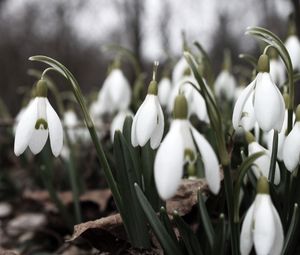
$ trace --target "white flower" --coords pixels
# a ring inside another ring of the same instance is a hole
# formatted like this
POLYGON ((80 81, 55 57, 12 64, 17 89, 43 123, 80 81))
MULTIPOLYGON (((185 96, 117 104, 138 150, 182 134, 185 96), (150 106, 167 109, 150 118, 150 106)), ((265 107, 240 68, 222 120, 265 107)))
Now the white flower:
POLYGON ((235 90, 237 85, 236 86, 236 81, 233 75, 227 70, 222 70, 216 79, 214 86, 216 96, 220 98, 224 98, 228 100, 232 100, 234 97, 235 90))
POLYGON ((270 63, 270 75, 275 84, 276 84, 280 87, 282 87, 285 81, 285 68, 283 64, 280 60, 281 59, 275 58, 271 58, 270 63))
POLYGON ((79 123, 78 119, 74 111, 70 109, 66 111, 65 112, 63 118, 63 122, 67 129, 67 131, 69 135, 70 139, 72 143, 75 143, 78 136, 77 131, 77 130, 79 123))
POLYGON ((163 135, 164 127, 164 117, 159 101, 158 96, 153 94, 148 94, 142 104, 139 108, 134 117, 132 126, 131 135, 131 141, 133 146, 139 146, 137 145, 144 146, 150 139, 150 146, 154 149, 158 147, 161 141, 163 135))
MULTIPOLYGON (((278 137, 278 151, 277 156, 278 160, 283 160, 283 147, 286 137, 286 133, 288 121, 288 110, 285 111, 285 116, 282 130, 279 132, 278 137)), ((273 143, 273 139, 274 129, 263 135, 263 139, 266 143, 269 150, 273 149, 272 148, 273 143)), ((295 116, 293 113, 293 123, 295 119, 295 116)))
POLYGON ((127 116, 133 116, 133 113, 129 110, 122 110, 116 115, 112 121, 110 128, 110 133, 111 141, 115 140, 114 139, 114 137, 115 131, 119 130, 122 131, 125 120, 127 116))
MULTIPOLYGON (((252 169, 256 177, 258 178, 263 175, 264 176, 268 178, 270 166, 271 158, 271 152, 263 147, 258 143, 255 141, 253 141, 249 143, 248 148, 249 156, 255 153, 260 152, 265 152, 265 154, 255 160, 252 169)), ((274 182, 276 185, 280 183, 280 170, 278 165, 276 161, 275 175, 274 182)))
MULTIPOLYGON (((278 214, 275 207, 273 205, 269 194, 268 187, 266 188, 262 188, 261 192, 258 187, 258 193, 253 203, 250 207, 247 212, 242 226, 240 240, 240 249, 241 255, 246 255, 250 254, 253 244, 257 255, 263 255, 277 255, 281 254, 284 238, 282 225, 278 214)), ((264 180, 264 185, 267 185, 267 179, 264 180)))
MULTIPOLYGON (((285 105, 283 97, 277 87, 273 82, 269 74, 266 70, 258 73, 254 81, 251 82, 244 90, 241 94, 236 103, 233 112, 232 121, 234 129, 237 129, 242 123, 243 116, 247 116, 247 113, 245 113, 245 106, 247 101, 253 92, 253 105, 255 118, 258 123, 260 128, 264 131, 269 131, 273 129, 280 131, 283 125, 285 109, 285 105)), ((263 61, 266 55, 262 55, 259 60, 258 66, 263 61)))
POLYGON ((290 35, 287 39, 285 43, 285 45, 287 49, 290 56, 293 67, 296 70, 300 70, 300 42, 297 36, 295 35, 290 35))
POLYGON ((210 145, 204 137, 196 129, 192 128, 188 120, 186 119, 174 119, 171 124, 170 129, 163 141, 157 152, 154 164, 154 174, 156 186, 160 197, 165 200, 171 198, 176 192, 180 183, 183 173, 183 168, 186 161, 185 154, 188 151, 192 151, 195 156, 196 154, 196 145, 200 153, 204 165, 205 173, 209 188, 215 194, 219 193, 220 185, 220 176, 218 160, 215 153, 210 145), (194 145, 193 137, 195 141, 194 145))
MULTIPOLYGON (((189 103, 189 115, 190 117, 193 113, 197 116, 199 120, 209 123, 209 119, 205 102, 201 94, 200 94, 191 86, 190 82, 197 86, 199 89, 199 86, 195 78, 191 75, 187 75, 182 77, 178 83, 174 86, 169 97, 168 107, 168 111, 171 113, 172 111, 175 99, 179 92, 183 93, 186 97, 189 103)), ((209 87, 207 86, 207 87, 209 91, 209 87)))
POLYGON ((158 97, 160 102, 162 106, 167 106, 171 91, 171 82, 169 78, 164 77, 164 78, 160 79, 162 80, 158 83, 158 97))
POLYGON ((286 167, 289 171, 294 171, 298 165, 300 160, 300 122, 298 121, 297 121, 294 126, 293 128, 286 138, 283 147, 283 157, 284 163, 286 167))
POLYGON ((113 69, 105 80, 101 89, 98 96, 98 102, 99 104, 98 109, 100 109, 100 113, 111 113, 115 111, 123 110, 127 109, 130 103, 131 99, 131 89, 128 81, 121 70, 117 68, 113 69))
POLYGON ((190 67, 189 66, 185 58, 182 56, 178 62, 176 64, 173 69, 172 76, 172 83, 175 84, 182 78, 186 69, 190 67))
POLYGON ((46 97, 39 96, 34 99, 29 105, 23 114, 17 126, 14 147, 14 151, 17 156, 23 153, 28 146, 33 153, 36 154, 40 152, 46 143, 49 134, 50 139, 50 143, 53 155, 57 157, 60 153, 62 149, 63 143, 63 130, 61 122, 58 116, 46 97))

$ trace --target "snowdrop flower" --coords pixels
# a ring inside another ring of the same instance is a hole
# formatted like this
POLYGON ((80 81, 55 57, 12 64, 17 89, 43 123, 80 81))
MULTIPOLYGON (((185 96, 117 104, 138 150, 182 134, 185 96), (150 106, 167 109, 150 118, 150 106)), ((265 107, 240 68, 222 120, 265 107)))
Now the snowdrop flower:
POLYGON ((280 218, 276 209, 272 203, 271 198, 269 194, 269 187, 268 182, 266 177, 261 177, 258 181, 257 188, 257 194, 253 203, 250 207, 247 212, 242 226, 240 240, 240 249, 241 255, 246 255, 250 254, 253 244, 255 249, 257 255, 269 255, 267 254, 277 255, 281 254, 284 239, 283 228, 281 223, 280 218))
POLYGON ((283 149, 283 157, 284 163, 287 169, 292 172, 296 169, 300 161, 300 106, 298 105, 296 112, 296 122, 293 128, 286 138, 284 142, 283 149))
POLYGON ((285 81, 285 68, 283 64, 279 58, 278 57, 276 58, 271 58, 270 61, 270 75, 275 84, 276 84, 280 87, 282 87, 285 81))
POLYGON ((115 111, 123 110, 127 109, 130 103, 131 99, 131 89, 128 81, 121 70, 118 68, 114 68, 105 80, 101 89, 98 96, 98 102, 100 105, 97 109, 102 109, 101 113, 111 113, 115 111))
POLYGON ((187 101, 184 95, 180 94, 176 98, 174 105, 174 119, 171 124, 169 131, 158 149, 154 163, 154 173, 155 183, 160 197, 165 200, 169 199, 176 193, 183 175, 183 171, 185 162, 191 162, 196 160, 197 148, 201 155, 204 166, 207 182, 210 189, 214 194, 218 194, 220 187, 220 176, 218 159, 213 149, 206 139, 195 129, 191 125, 187 118, 188 114, 188 108, 187 101))
POLYGON ((244 117, 247 116, 247 111, 245 114, 245 106, 248 100, 253 92, 253 104, 254 114, 255 118, 258 123, 259 127, 264 131, 270 131, 271 129, 275 129, 279 131, 282 129, 283 122, 284 120, 285 106, 283 98, 279 90, 272 80, 269 71, 269 59, 267 55, 264 54, 260 56, 258 63, 258 73, 256 77, 243 91, 237 101, 234 108, 232 119, 234 129, 236 129, 241 125, 244 117))
POLYGON ((209 119, 205 102, 201 94, 200 94, 191 86, 190 82, 194 84, 199 87, 197 82, 195 78, 191 75, 191 71, 189 67, 188 69, 185 70, 184 75, 180 80, 172 89, 171 93, 169 97, 168 106, 168 111, 171 113, 173 109, 175 99, 178 94, 179 93, 183 93, 186 97, 189 103, 189 110, 188 114, 190 117, 193 113, 194 114, 198 117, 198 119, 207 123, 209 123, 209 119))
POLYGON ((178 62, 176 64, 173 69, 172 76, 172 82, 173 84, 177 84, 179 80, 183 77, 186 69, 190 67, 189 66, 184 56, 182 56, 178 62))
POLYGON ((114 139, 114 137, 115 131, 119 130, 122 131, 125 120, 127 116, 132 116, 133 118, 133 113, 129 110, 122 110, 116 115, 112 121, 110 128, 110 133, 111 141, 115 140, 114 139))
POLYGON ((144 101, 136 113, 133 119, 131 134, 131 141, 133 146, 144 146, 150 139, 150 145, 152 149, 156 149, 160 144, 163 135, 164 129, 164 117, 162 109, 160 105, 159 100, 157 94, 157 83, 155 79, 156 70, 158 63, 156 62, 154 67, 153 78, 148 88, 148 93, 144 101))
MULTIPOLYGON (((252 167, 252 169, 256 177, 258 178, 261 176, 269 177, 269 172, 271 160, 271 153, 270 151, 266 149, 258 143, 250 132, 246 132, 246 139, 248 143, 248 150, 249 156, 250 156, 255 153, 260 152, 265 152, 265 154, 260 157, 256 159, 252 167)), ((280 182, 280 170, 278 165, 276 161, 275 175, 274 182, 277 186, 280 182)))
POLYGON ((16 132, 14 146, 14 151, 17 156, 23 153, 28 146, 33 153, 36 154, 40 152, 46 143, 49 134, 51 148, 53 155, 57 157, 60 153, 62 149, 63 145, 63 130, 61 122, 57 114, 50 104, 47 98, 47 86, 45 80, 39 80, 37 84, 37 95, 35 99, 31 101, 31 102, 26 109, 21 118, 16 129, 16 132))
POLYGON ((236 86, 237 86, 236 81, 234 77, 229 71, 225 69, 226 70, 222 70, 216 79, 214 86, 216 96, 219 98, 224 98, 228 100, 233 100, 235 92, 236 86))
POLYGON ((169 78, 165 77, 161 79, 161 80, 158 84, 158 97, 160 102, 163 107, 167 106, 169 98, 171 91, 171 82, 169 78))
POLYGON ((295 34, 291 34, 287 39, 285 43, 286 49, 287 49, 290 56, 291 60, 294 70, 300 70, 300 42, 298 38, 295 34))
POLYGON ((70 109, 66 110, 63 117, 63 122, 67 129, 67 131, 69 135, 70 139, 72 143, 76 142, 77 134, 77 130, 79 122, 77 117, 74 111, 70 109))
MULTIPOLYGON (((278 151, 277 156, 278 160, 283 160, 283 147, 286 137, 286 133, 288 122, 288 110, 285 111, 285 116, 283 124, 283 127, 281 131, 278 135, 278 151)), ((263 135, 263 139, 266 143, 269 150, 271 150, 273 142, 273 138, 274 132, 273 130, 266 133, 263 135)), ((295 119, 295 114, 293 114, 293 123, 295 119)))

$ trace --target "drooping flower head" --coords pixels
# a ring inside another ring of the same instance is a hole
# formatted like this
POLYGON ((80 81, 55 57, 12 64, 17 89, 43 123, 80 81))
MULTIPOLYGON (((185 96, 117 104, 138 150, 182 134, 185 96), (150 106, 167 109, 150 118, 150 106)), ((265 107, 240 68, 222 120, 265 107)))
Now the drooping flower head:
POLYGON ((294 23, 290 23, 289 31, 289 35, 287 39, 286 38, 285 46, 290 56, 294 71, 295 70, 300 70, 300 42, 296 34, 296 27, 294 23))
POLYGON ((42 80, 38 80, 36 88, 36 97, 31 102, 26 109, 21 118, 16 129, 15 141, 14 146, 14 151, 17 156, 23 153, 29 145, 30 150, 35 154, 39 153, 43 148, 46 143, 49 134, 51 148, 53 155, 57 157, 60 153, 62 149, 63 145, 63 130, 61 122, 57 114, 49 102, 47 98, 47 86, 46 81, 42 80))
MULTIPOLYGON (((246 132, 246 139, 248 143, 248 150, 249 156, 258 152, 264 152, 265 154, 260 157, 256 159, 252 167, 252 169, 256 177, 258 178, 261 176, 265 176, 266 178, 270 175, 269 174, 271 159, 271 152, 262 146, 257 142, 256 142, 254 137, 250 132, 246 132)), ((276 161, 275 176, 274 181, 275 185, 280 183, 280 171, 279 166, 276 161)))
POLYGON ((299 104, 296 110, 296 121, 293 128, 286 138, 284 142, 283 149, 283 157, 284 163, 287 169, 292 172, 296 169, 299 164, 300 160, 300 107, 299 104))
POLYGON ((252 101, 255 119, 262 130, 267 132, 273 129, 281 131, 284 119, 285 111, 285 104, 282 96, 279 90, 272 80, 269 71, 269 59, 267 55, 264 54, 260 56, 257 69, 258 73, 256 77, 243 91, 237 101, 234 108, 232 119, 234 129, 238 129, 239 126, 243 126, 244 118, 248 118, 249 110, 246 112, 246 108, 249 98, 253 97, 250 102, 252 101))
POLYGON ((205 138, 194 128, 191 125, 187 118, 188 116, 188 106, 187 101, 184 95, 180 94, 175 99, 173 115, 174 119, 171 123, 170 129, 160 146, 157 152, 154 164, 154 174, 156 186, 160 197, 165 200, 171 198, 176 193, 183 175, 184 167, 185 162, 194 164, 197 157, 197 150, 200 154, 204 165, 205 173, 209 188, 215 194, 219 193, 220 185, 220 180, 219 165, 217 157, 211 146, 205 138))
MULTIPOLYGON (((160 144, 163 135, 164 127, 164 117, 162 109, 160 105, 159 100, 157 94, 158 90, 157 85, 155 74, 154 74, 151 82, 148 88, 148 93, 144 101, 134 116, 131 133, 131 141, 133 146, 144 146, 150 139, 150 144, 151 148, 156 149, 160 144)), ((156 73, 157 66, 155 68, 153 73, 156 73)), ((157 63, 155 65, 158 65, 158 61, 157 63)))
POLYGON ((236 81, 234 77, 231 72, 231 57, 229 51, 225 51, 224 54, 223 70, 218 75, 214 84, 214 88, 216 96, 221 99, 224 98, 227 100, 233 100, 236 87, 237 87, 236 81))
POLYGON ((257 183, 257 194, 253 203, 248 210, 244 219, 242 226, 240 240, 240 249, 241 255, 246 255, 250 254, 253 244, 257 255, 258 254, 261 255, 273 254, 271 255, 277 255, 281 254, 284 239, 283 228, 278 213, 272 203, 271 198, 269 192, 269 185, 266 177, 260 177, 257 183))

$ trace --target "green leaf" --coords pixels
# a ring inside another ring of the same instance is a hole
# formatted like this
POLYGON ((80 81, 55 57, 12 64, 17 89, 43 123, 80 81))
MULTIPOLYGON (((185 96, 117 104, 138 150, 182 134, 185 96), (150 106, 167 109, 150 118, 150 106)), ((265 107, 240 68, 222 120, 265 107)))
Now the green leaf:
POLYGON ((171 222, 166 210, 165 207, 161 207, 160 210, 160 217, 161 221, 163 224, 168 233, 173 240, 173 241, 177 243, 177 241, 178 241, 175 233, 171 222))
POLYGON ((295 203, 292 217, 288 231, 286 235, 286 236, 283 248, 281 255, 291 254, 289 251, 291 247, 291 243, 293 242, 295 231, 297 230, 299 219, 299 208, 297 203, 295 203))
POLYGON ((194 232, 190 229, 189 225, 185 223, 183 219, 179 216, 177 212, 175 211, 173 215, 174 219, 184 243, 189 255, 195 255, 200 254, 200 255, 204 254, 201 248, 199 241, 196 236, 194 232))
POLYGON ((265 154, 265 152, 257 152, 246 158, 242 163, 238 169, 238 176, 234 189, 234 221, 235 223, 239 223, 239 196, 242 183, 245 175, 252 165, 257 159, 265 154))
POLYGON ((142 207, 151 227, 162 247, 167 254, 172 255, 184 255, 181 251, 180 246, 175 242, 173 240, 168 233, 168 232, 158 218, 155 212, 148 201, 147 200, 141 189, 137 183, 134 184, 137 196, 141 206, 142 207))
POLYGON ((126 201, 126 206, 123 207, 121 213, 122 217, 124 217, 124 222, 127 228, 126 229, 130 238, 131 243, 136 247, 143 248, 150 248, 150 243, 145 215, 137 199, 135 190, 133 185, 137 180, 137 176, 135 175, 133 163, 126 140, 120 131, 116 131, 114 138, 114 154, 116 162, 117 167, 116 172, 116 178, 120 192, 122 196, 123 201, 126 201))
POLYGON ((198 195, 197 193, 198 199, 198 205, 200 212, 200 214, 204 228, 209 244, 211 248, 212 251, 214 246, 215 233, 206 207, 203 196, 201 191, 198 191, 198 195))
POLYGON ((214 243, 215 243, 213 251, 213 255, 220 255, 225 253, 225 249, 226 233, 226 227, 224 214, 221 214, 219 218, 219 222, 220 221, 218 225, 219 225, 217 229, 216 238, 214 243))

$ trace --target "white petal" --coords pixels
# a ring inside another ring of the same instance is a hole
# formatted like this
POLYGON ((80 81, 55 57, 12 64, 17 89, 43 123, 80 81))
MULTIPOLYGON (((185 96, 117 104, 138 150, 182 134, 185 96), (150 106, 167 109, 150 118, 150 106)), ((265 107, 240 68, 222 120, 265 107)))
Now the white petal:
POLYGON ((265 131, 270 131, 271 129, 275 129, 281 131, 284 119, 285 111, 285 105, 283 97, 277 87, 272 81, 269 73, 259 73, 257 77, 254 99, 254 105, 255 117, 261 129, 265 131))
POLYGON ((171 124, 170 130, 164 139, 159 148, 157 152, 154 164, 154 173, 155 183, 160 197, 164 200, 171 198, 176 192, 179 186, 183 173, 184 155, 184 151, 183 140, 180 131, 180 124, 175 119, 171 124))
POLYGON ((239 127, 243 112, 245 104, 246 104, 248 98, 253 90, 255 86, 256 80, 254 80, 245 88, 239 97, 234 107, 232 119, 232 121, 234 129, 236 129, 239 127))
POLYGON ((48 129, 35 129, 29 142, 29 147, 33 154, 37 154, 42 150, 46 143, 48 136, 48 129))
POLYGON ((257 194, 254 205, 254 210, 253 214, 254 224, 253 237, 255 250, 258 255, 265 255, 269 254, 273 246, 275 239, 275 221, 273 212, 272 203, 269 195, 265 194, 257 194))
POLYGON ((172 80, 173 84, 178 82, 182 77, 184 73, 184 72, 189 66, 185 58, 183 57, 181 57, 179 61, 176 64, 173 69, 172 76, 172 80))
POLYGON ((292 35, 288 37, 286 42, 285 45, 288 51, 291 58, 292 64, 295 71, 297 69, 299 72, 300 68, 300 42, 297 36, 296 35, 292 35))
POLYGON ((116 110, 123 110, 127 108, 128 108, 131 98, 131 89, 128 81, 121 70, 119 69, 113 69, 105 81, 105 84, 102 86, 108 86, 108 91, 111 102, 115 109, 116 110))
POLYGON ((156 127, 154 131, 153 132, 152 136, 150 140, 150 145, 152 149, 156 149, 159 145, 163 136, 164 130, 164 117, 163 112, 160 105, 158 98, 156 98, 156 105, 158 116, 158 122, 156 127))
POLYGON ((124 111, 120 111, 114 118, 111 124, 110 129, 111 141, 113 141, 114 137, 115 131, 120 130, 122 133, 124 123, 127 116, 133 116, 132 112, 128 110, 124 111))
POLYGON ((274 214, 275 226, 276 230, 275 231, 275 238, 272 250, 271 250, 270 254, 275 255, 280 255, 283 247, 284 237, 283 229, 280 218, 276 209, 272 204, 273 214, 274 214))
POLYGON ((289 171, 293 171, 298 166, 300 157, 300 122, 296 122, 296 123, 293 128, 289 134, 286 138, 283 147, 283 157, 284 163, 286 167, 289 171))
POLYGON ((219 193, 220 187, 220 174, 219 163, 216 155, 213 149, 206 139, 199 133, 196 129, 192 128, 192 133, 199 151, 201 155, 204 166, 206 180, 211 191, 215 194, 219 193))
MULTIPOLYGON (((266 153, 254 161, 254 166, 253 164, 252 169, 257 178, 262 175, 268 178, 270 168, 271 156, 271 152, 263 147, 259 144, 257 142, 253 142, 248 145, 248 148, 249 156, 257 152, 265 151, 264 152, 266 153)), ((274 182, 277 186, 280 182, 280 171, 278 163, 276 161, 274 182)))
POLYGON ((35 98, 28 106, 22 116, 20 120, 16 129, 16 132, 14 146, 14 151, 17 156, 18 156, 23 153, 28 145, 33 132, 34 132, 35 126, 37 119, 37 110, 38 98, 35 98))
POLYGON ((138 117, 136 121, 136 135, 139 146, 143 146, 148 142, 152 135, 158 123, 158 115, 155 101, 157 97, 153 95, 147 95, 144 101, 140 107, 140 111, 138 117))
POLYGON ((166 78, 163 78, 158 84, 158 97, 160 102, 162 106, 166 106, 168 102, 169 97, 171 92, 171 83, 170 79, 166 78))
POLYGON ((47 99, 47 104, 46 108, 47 116, 47 120, 49 132, 50 142, 52 152, 55 157, 57 157, 60 153, 62 149, 63 145, 63 128, 60 120, 57 114, 47 99))
POLYGON ((270 75, 275 84, 276 84, 280 87, 282 87, 285 80, 285 68, 282 62, 278 58, 276 59, 271 59, 270 62, 270 75))
POLYGON ((254 203, 253 203, 248 210, 244 219, 241 230, 240 241, 240 249, 241 255, 248 255, 251 251, 253 244, 252 227, 253 229, 253 219, 254 203))
POLYGON ((191 125, 189 121, 185 119, 186 120, 176 120, 176 121, 180 127, 180 131, 183 138, 184 146, 185 149, 189 149, 193 151, 193 152, 197 152, 196 151, 195 145, 191 134, 191 125))
POLYGON ((141 110, 141 108, 140 106, 136 113, 133 119, 133 121, 131 129, 131 142, 134 147, 138 146, 137 134, 136 129, 137 120, 138 120, 141 110))
POLYGON ((252 91, 247 100, 244 106, 243 113, 243 115, 240 121, 240 125, 244 128, 245 131, 249 131, 253 129, 255 125, 256 121, 255 116, 253 104, 253 101, 254 91, 252 91))
POLYGON ((206 106, 204 98, 193 88, 192 89, 192 100, 189 104, 189 110, 190 114, 195 114, 199 119, 200 120, 209 123, 209 120, 206 106))
POLYGON ((236 87, 236 83, 235 79, 232 74, 225 70, 221 71, 221 72, 216 79, 214 87, 215 89, 215 93, 219 98, 224 97, 228 100, 232 100, 234 96, 234 92, 236 87))

